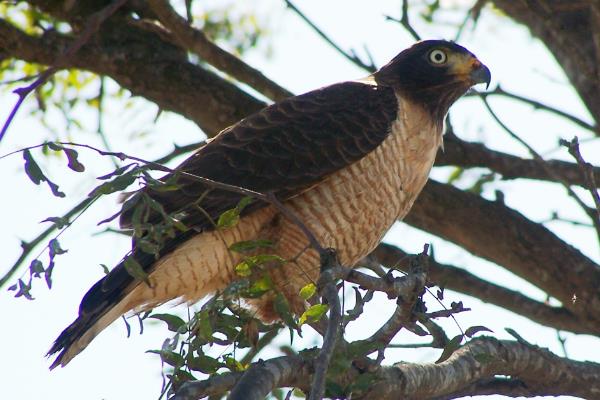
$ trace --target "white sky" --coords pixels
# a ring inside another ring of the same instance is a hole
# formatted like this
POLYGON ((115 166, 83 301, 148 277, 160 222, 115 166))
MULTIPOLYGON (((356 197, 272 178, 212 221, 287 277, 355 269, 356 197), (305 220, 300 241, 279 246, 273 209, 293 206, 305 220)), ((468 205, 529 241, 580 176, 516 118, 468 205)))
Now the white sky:
MULTIPOLYGON (((49 363, 43 356, 55 338, 75 317, 80 298, 103 273, 98 264, 114 265, 127 250, 128 240, 111 235, 89 235, 101 231, 94 223, 116 211, 115 195, 98 203, 61 237, 61 245, 70 252, 57 258, 53 290, 48 291, 42 280, 34 282, 34 301, 13 298, 10 292, 0 291, 0 308, 4 311, 2 335, 2 389, 0 397, 27 399, 49 398, 74 399, 93 399, 156 398, 161 386, 160 363, 156 355, 146 354, 146 350, 160 348, 167 331, 147 324, 143 335, 134 334, 127 340, 123 322, 115 322, 66 368, 48 372, 49 363)), ((531 39, 527 31, 486 8, 475 31, 470 24, 460 41, 491 68, 494 85, 500 82, 505 89, 537 99, 590 120, 553 58, 538 41, 531 39)), ((245 59, 277 82, 298 93, 331 83, 365 76, 364 72, 351 65, 323 42, 278 0, 252 0, 235 6, 256 10, 260 20, 272 33, 266 43, 246 55, 245 59)), ((21 155, 0 160, 4 188, 0 201, 0 250, 3 255, 0 273, 9 268, 20 253, 19 240, 30 240, 48 225, 37 223, 47 217, 61 215, 94 187, 93 178, 111 171, 110 161, 98 159, 94 153, 80 151, 80 159, 88 169, 81 175, 67 170, 65 160, 44 160, 34 151, 36 158, 69 196, 65 199, 52 198, 46 185, 35 186, 24 176, 21 155)), ((384 20, 383 14, 400 17, 399 1, 381 1, 367 9, 360 0, 305 0, 297 4, 342 47, 360 49, 366 44, 380 66, 413 41, 399 25, 384 20)), ((192 123, 172 114, 164 114, 153 124, 156 107, 138 102, 128 109, 123 101, 107 105, 105 129, 113 147, 147 159, 153 159, 166 153, 173 143, 186 144, 202 139, 201 133, 192 123), (140 130, 146 132, 145 136, 136 135, 140 130)), ((485 278, 543 300, 544 294, 510 273, 429 235, 402 224, 396 224, 385 239, 415 253, 426 243, 433 243, 437 260, 460 266, 485 278)), ((564 217, 584 219, 559 186, 527 181, 515 182, 506 181, 487 186, 483 196, 492 199, 495 188, 504 191, 506 203, 536 221, 547 219, 555 209, 564 217)), ((498 99, 491 99, 500 116, 542 154, 557 148, 557 138, 590 137, 575 126, 548 114, 498 99)), ((529 341, 562 354, 555 331, 465 296, 447 294, 447 303, 458 298, 474 311, 459 315, 458 320, 464 330, 471 325, 487 325, 501 338, 509 338, 503 327, 512 327, 529 341)), ((526 156, 526 152, 490 120, 478 99, 464 99, 453 108, 452 121, 459 136, 466 140, 481 141, 492 148, 526 156)), ((26 112, 36 105, 30 100, 17 116, 0 147, 0 155, 47 139, 50 135, 26 112)), ((598 244, 592 231, 552 222, 548 227, 595 260, 599 261, 598 244)), ((363 338, 388 318, 393 308, 392 302, 379 301, 349 330, 348 338, 363 338)), ((413 12, 414 25, 424 38, 453 38, 455 30, 450 25, 463 19, 462 15, 448 11, 440 14, 435 26, 425 26, 413 12)), ((566 335, 569 357, 600 362, 600 340, 586 336, 566 335)), ((389 350, 386 360, 433 361, 439 356, 439 350, 389 350)), ((0 121, 4 121, 17 97, 2 92, 0 99, 0 121)), ((582 146, 584 156, 593 163, 600 164, 598 143, 591 141, 582 146)), ((101 146, 98 137, 91 131, 73 140, 101 146)), ((477 177, 476 172, 467 172, 458 185, 468 187, 477 177)), ((81 111, 82 119, 87 126, 94 127, 95 115, 81 111)), ((432 176, 444 180, 452 168, 436 168, 432 176)), ((420 339, 402 333, 395 341, 406 343, 420 339)), ((550 152, 552 157, 570 159, 564 150, 550 152)), ((455 326, 445 322, 450 337, 459 332, 455 326)), ((51 125, 61 126, 60 117, 50 116, 51 125)), ((55 134, 62 139, 68 138, 61 128, 55 134)), ((460 1, 442 2, 450 7, 460 1)))

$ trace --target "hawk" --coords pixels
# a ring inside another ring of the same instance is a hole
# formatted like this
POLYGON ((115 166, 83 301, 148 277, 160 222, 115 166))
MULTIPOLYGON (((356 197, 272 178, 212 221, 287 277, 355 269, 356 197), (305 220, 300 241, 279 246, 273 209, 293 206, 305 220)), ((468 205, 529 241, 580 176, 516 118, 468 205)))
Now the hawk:
MULTIPOLYGON (((235 267, 244 257, 228 249, 235 242, 269 239, 273 247, 268 250, 287 262, 268 270, 275 289, 286 297, 294 312, 301 312, 305 304, 298 294, 301 287, 319 278, 319 257, 300 228, 282 215, 278 208, 265 202, 254 202, 243 209, 237 225, 219 230, 214 223, 225 211, 236 208, 242 198, 241 194, 215 188, 191 178, 187 173, 262 193, 271 193, 311 231, 322 246, 335 249, 342 265, 352 266, 373 250, 393 223, 406 215, 426 182, 442 139, 444 120, 450 106, 474 84, 490 82, 490 71, 468 50, 454 42, 426 39, 401 52, 386 65, 366 79, 335 84, 273 104, 227 128, 180 165, 176 190, 161 191, 149 186, 140 190, 162 206, 165 213, 174 214, 188 229, 168 238, 158 253, 154 255, 134 240, 131 256, 147 273, 146 281, 132 277, 122 262, 90 289, 82 300, 77 319, 60 334, 47 355, 59 353, 51 367, 64 366, 87 346, 104 328, 126 313, 145 310, 174 299, 192 303, 225 287, 237 278, 235 267)), ((272 296, 266 295, 250 301, 264 320, 276 320, 272 296)), ((130 227, 135 216, 135 205, 121 215, 121 225, 130 227)), ((149 222, 159 222, 164 214, 155 210, 149 214, 149 222)), ((162 179, 168 182, 173 173, 162 179)))

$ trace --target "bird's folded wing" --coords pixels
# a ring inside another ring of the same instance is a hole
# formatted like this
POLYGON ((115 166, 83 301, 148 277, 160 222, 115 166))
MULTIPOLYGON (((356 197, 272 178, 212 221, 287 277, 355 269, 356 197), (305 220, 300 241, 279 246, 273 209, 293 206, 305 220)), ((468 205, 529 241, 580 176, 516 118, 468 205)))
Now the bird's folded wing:
MULTIPOLYGON (((317 90, 276 103, 224 130, 214 139, 181 164, 177 169, 190 174, 264 193, 273 192, 281 201, 295 195, 321 181, 330 174, 359 160, 377 147, 387 136, 397 112, 397 101, 392 89, 358 82, 345 82, 317 90)), ((183 223, 197 232, 213 229, 214 223, 223 212, 236 206, 243 196, 237 193, 212 188, 192 178, 181 176, 177 180, 178 190, 161 192, 146 188, 146 192, 163 206, 167 213, 178 213, 183 223)), ((127 211, 121 221, 123 225, 130 226, 132 211, 127 211)), ((250 212, 265 205, 256 202, 245 211, 250 212)), ((149 220, 159 219, 160 215, 156 214, 149 220)))

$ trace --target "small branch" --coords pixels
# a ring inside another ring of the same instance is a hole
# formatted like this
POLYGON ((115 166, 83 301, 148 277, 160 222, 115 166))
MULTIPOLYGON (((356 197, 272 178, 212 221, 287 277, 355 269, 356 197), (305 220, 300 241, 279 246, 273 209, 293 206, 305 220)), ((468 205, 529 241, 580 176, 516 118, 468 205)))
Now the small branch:
POLYGON ((326 253, 326 249, 322 247, 314 235, 306 225, 300 220, 298 216, 289 209, 282 204, 273 193, 266 193, 266 201, 273 205, 276 208, 287 218, 293 223, 298 226, 309 241, 311 247, 317 251, 322 257, 326 253))
POLYGON ((222 49, 207 38, 203 31, 194 28, 170 6, 169 2, 164 0, 150 0, 149 5, 158 16, 161 23, 172 32, 183 47, 197 54, 200 58, 222 71, 230 75, 239 81, 244 83, 271 99, 278 101, 294 95, 266 77, 258 70, 250 66, 232 54, 222 49))
MULTIPOLYGON (((542 156, 506 125, 503 122, 494 111, 485 97, 481 97, 482 100, 486 108, 495 121, 514 139, 525 147, 533 157, 548 174, 552 176, 554 173, 547 165, 542 156)), ((573 190, 570 186, 568 182, 563 181, 560 177, 554 176, 555 179, 561 183, 566 190, 570 197, 574 199, 581 208, 590 218, 594 224, 599 242, 600 240, 600 219, 596 217, 594 211, 589 207, 583 201, 573 190)))
POLYGON ((58 56, 52 66, 48 68, 31 84, 25 87, 13 91, 20 97, 11 111, 0 132, 0 140, 1 142, 16 113, 29 93, 33 91, 42 84, 59 69, 67 65, 67 61, 84 45, 88 42, 91 36, 99 29, 103 22, 117 11, 128 0, 115 0, 115 1, 99 11, 91 15, 85 24, 86 26, 81 34, 64 53, 58 56))
POLYGON ((336 285, 337 278, 334 273, 335 269, 339 266, 336 253, 332 248, 320 254, 321 270, 318 285, 322 297, 326 300, 329 305, 329 319, 321 350, 314 362, 314 373, 308 400, 321 400, 325 390, 325 380, 330 361, 334 351, 342 321, 342 313, 336 285))
POLYGON ((408 0, 403 0, 402 5, 402 15, 400 19, 397 19, 390 16, 386 16, 386 20, 388 20, 396 22, 406 29, 415 41, 420 41, 421 39, 420 35, 414 29, 411 25, 409 20, 408 11, 408 0))
POLYGON ((347 59, 359 67, 371 73, 375 72, 378 69, 372 63, 368 64, 364 62, 353 52, 350 54, 344 50, 339 46, 327 35, 318 27, 301 11, 289 0, 284 0, 285 4, 293 11, 306 23, 324 40, 330 45, 339 53, 347 59))
POLYGON ((466 95, 470 97, 475 96, 480 96, 484 97, 493 96, 502 96, 522 102, 532 106, 536 110, 542 110, 566 119, 572 122, 582 128, 594 132, 598 133, 598 127, 583 120, 573 115, 551 106, 545 104, 535 100, 506 91, 499 85, 494 90, 485 92, 471 92, 466 95))
MULTIPOLYGON (((525 296, 520 292, 511 290, 484 280, 460 268, 446 264, 445 265, 430 258, 428 275, 429 279, 444 288, 466 294, 516 313, 543 325, 570 332, 600 336, 600 329, 597 324, 587 322, 564 307, 553 307, 525 296)), ((370 254, 383 265, 389 268, 394 266, 408 272, 408 267, 404 261, 399 264, 398 260, 406 259, 411 256, 399 248, 390 244, 382 243, 370 254)))
MULTIPOLYGON (((7 284, 14 275, 19 269, 23 263, 30 255, 34 249, 57 229, 57 225, 55 224, 49 227, 32 240, 21 244, 22 251, 20 256, 5 274, 0 279, 0 288, 7 284)), ((61 220, 66 221, 70 221, 71 218, 88 207, 94 200, 93 198, 86 198, 62 216, 61 220)))
POLYGON ((599 225, 600 223, 600 197, 597 184, 595 180, 594 171, 594 167, 589 163, 584 160, 580 152, 578 138, 575 137, 569 142, 561 140, 562 145, 568 148, 569 153, 574 157, 584 174, 586 181, 586 186, 591 195, 596 207, 596 214, 599 225))

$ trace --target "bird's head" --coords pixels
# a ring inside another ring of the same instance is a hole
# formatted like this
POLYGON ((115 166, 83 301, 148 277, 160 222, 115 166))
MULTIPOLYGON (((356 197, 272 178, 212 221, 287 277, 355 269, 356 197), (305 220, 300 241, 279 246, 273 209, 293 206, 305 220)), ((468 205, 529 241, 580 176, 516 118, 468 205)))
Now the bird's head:
POLYGON ((491 77, 489 69, 483 64, 469 51, 463 47, 453 42, 441 40, 425 40, 417 43, 399 54, 373 75, 379 85, 390 86, 403 96, 426 107, 438 119, 442 120, 451 105, 474 85, 480 83, 490 84, 491 77))

